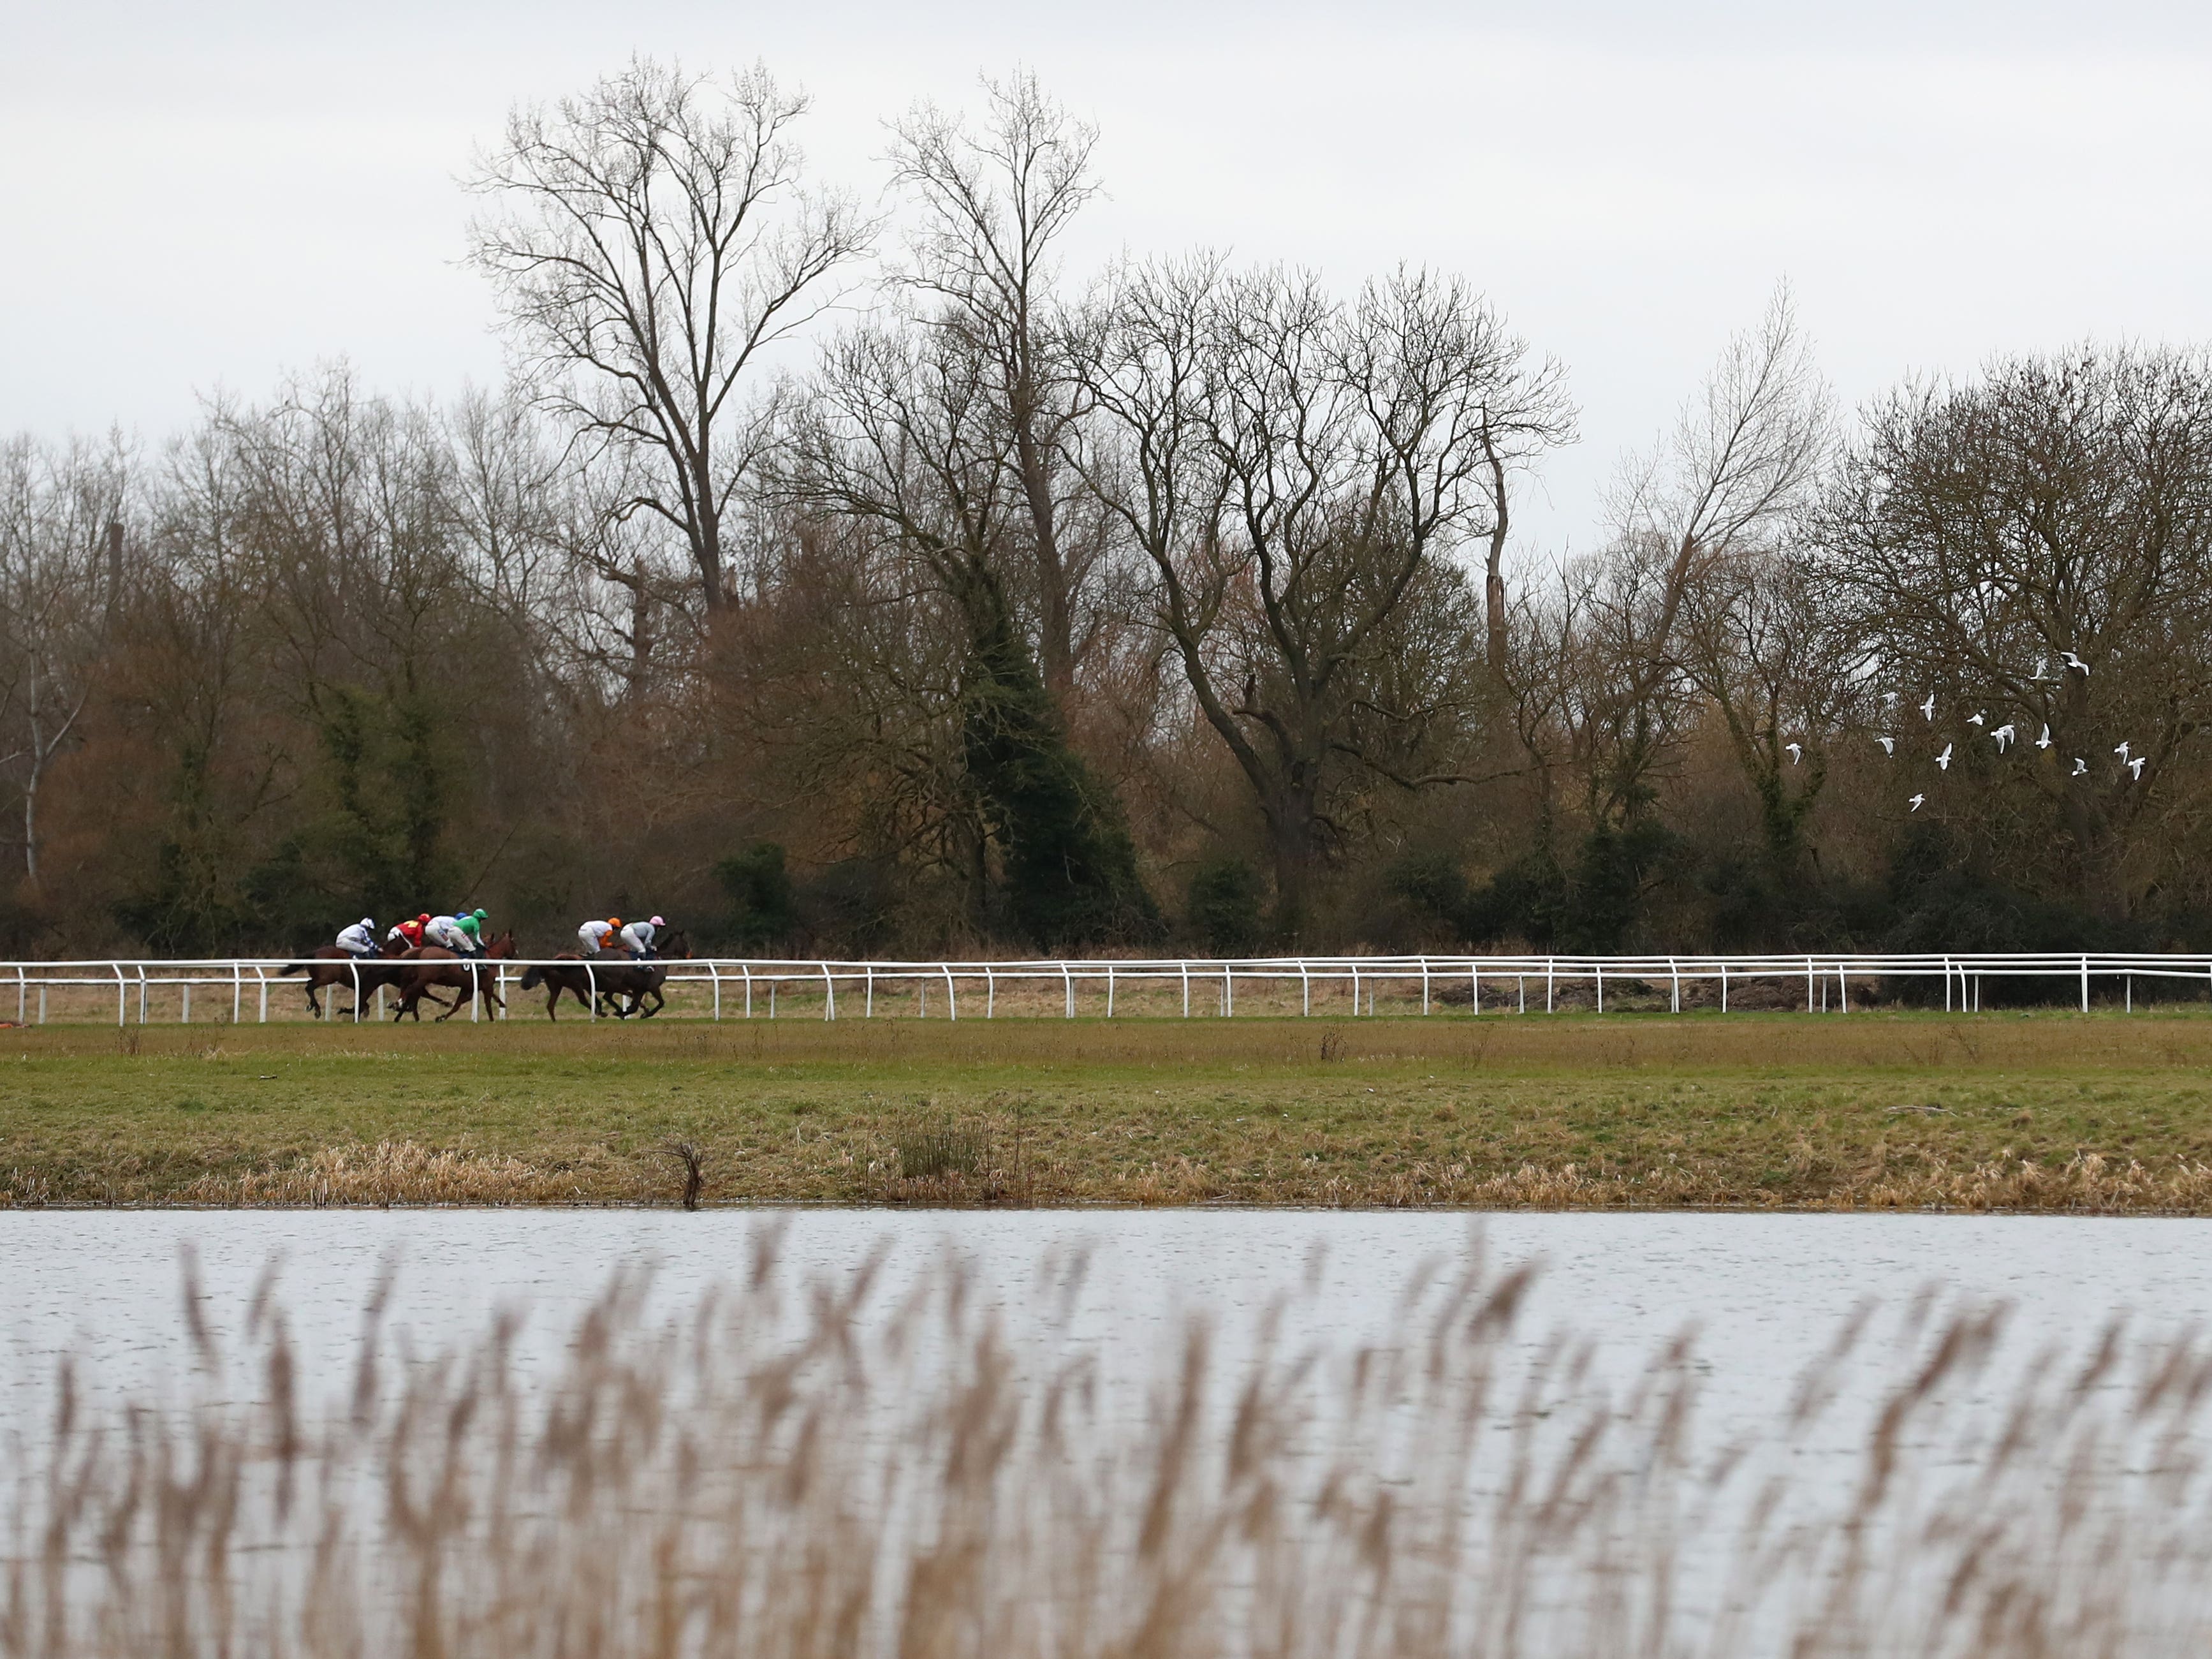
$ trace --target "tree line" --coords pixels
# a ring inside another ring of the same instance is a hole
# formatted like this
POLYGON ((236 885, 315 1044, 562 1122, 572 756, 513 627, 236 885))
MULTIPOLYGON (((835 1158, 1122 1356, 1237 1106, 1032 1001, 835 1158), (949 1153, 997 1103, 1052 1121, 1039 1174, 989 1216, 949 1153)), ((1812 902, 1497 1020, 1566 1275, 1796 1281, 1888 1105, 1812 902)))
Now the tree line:
POLYGON ((2200 350, 2089 345, 1994 360, 1969 379, 1912 381, 1848 416, 1833 406, 1784 294, 1724 351, 1658 443, 1627 461, 1587 552, 1523 548, 1513 510, 1545 457, 1578 436, 1566 376, 1461 277, 1398 265, 1346 292, 1307 272, 1204 250, 1122 259, 1079 284, 1067 271, 1072 230, 1098 194, 1094 132, 1027 76, 987 83, 977 111, 919 105, 889 127, 887 209, 814 180, 797 143, 807 105, 763 70, 713 78, 641 60, 556 107, 519 110, 478 166, 469 257, 496 291, 514 348, 512 383, 445 405, 380 395, 343 365, 295 376, 260 401, 220 396, 167 445, 15 437, 0 446, 0 784, 9 799, 0 948, 222 953, 294 949, 350 920, 479 902, 547 948, 583 913, 664 910, 711 948, 763 952, 1331 949, 1516 943, 1559 951, 2204 944, 2212 592, 2212 359, 2200 350))

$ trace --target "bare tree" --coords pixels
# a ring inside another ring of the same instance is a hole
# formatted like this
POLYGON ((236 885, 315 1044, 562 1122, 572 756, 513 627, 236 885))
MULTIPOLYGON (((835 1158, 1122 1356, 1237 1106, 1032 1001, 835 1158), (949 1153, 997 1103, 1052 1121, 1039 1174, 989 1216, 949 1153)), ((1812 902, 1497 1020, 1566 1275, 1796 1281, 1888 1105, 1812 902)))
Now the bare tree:
POLYGON ((1905 706, 1932 693, 1936 724, 1908 713, 1898 735, 1901 750, 1923 734, 1974 739, 1930 796, 1941 813, 1972 778, 1984 784, 1969 798, 1990 816, 2022 800, 2041 803, 2019 823, 2013 856, 2040 863, 2061 850, 2054 875, 2095 913, 2120 919, 2161 879, 2187 880, 2192 845, 2212 810, 2203 778, 2204 734, 2212 725, 2212 360, 2201 351, 2121 350, 1999 362, 1978 383, 1908 387, 1879 404, 1819 523, 1850 621, 1905 706), (2008 722, 2050 748, 2021 747, 1999 769, 1982 732, 2008 722), (1958 706, 1968 699, 1986 723, 1965 728, 1958 706), (2138 767, 2112 753, 2124 741, 2138 767))
POLYGON ((705 609, 713 613, 732 598, 726 517, 773 430, 772 409, 740 395, 768 351, 836 302, 836 274, 866 249, 873 228, 844 195, 808 192, 790 130, 808 105, 758 66, 723 83, 642 59, 552 110, 519 109, 510 116, 504 144, 483 162, 472 185, 494 204, 471 227, 471 261, 492 278, 551 406, 590 445, 633 451, 648 459, 616 513, 657 515, 686 539, 705 609))
POLYGON ((1657 756, 1665 723, 1652 717, 1667 679, 1683 673, 1677 626, 1693 588, 1735 559, 1770 551, 1811 504, 1835 441, 1830 401, 1785 288, 1778 290, 1758 327, 1731 340, 1699 393, 1686 404, 1667 440, 1649 455, 1631 458, 1615 494, 1612 576, 1601 585, 1615 673, 1591 704, 1592 726, 1611 735, 1592 790, 1601 812, 1629 813, 1650 798, 1643 778, 1657 756))
POLYGON ((40 803, 52 764, 76 732, 94 687, 99 655, 119 596, 125 466, 122 456, 76 448, 57 456, 20 437, 0 447, 0 712, 8 722, 0 742, 0 765, 15 772, 20 794, 24 881, 35 892, 41 881, 40 803))
POLYGON ((1070 476, 1059 453, 1079 406, 1079 386, 1070 367, 1054 289, 1058 247, 1073 219, 1100 189, 1091 161, 1097 134, 1047 95, 1032 75, 1023 71, 1006 82, 983 81, 987 113, 980 131, 928 102, 919 103, 896 127, 892 156, 896 181, 914 192, 923 210, 902 278, 935 302, 929 321, 965 333, 988 373, 992 405, 1006 426, 1007 454, 1024 511, 1036 607, 1038 668, 1054 698, 1066 708, 1085 643, 1084 591, 1098 553, 1095 540, 1066 534, 1070 476))
POLYGON ((1091 472, 1156 571, 1158 623, 1173 639, 1199 710, 1237 761, 1267 826, 1285 924, 1295 928, 1315 868, 1344 838, 1330 796, 1347 769, 1413 789, 1469 780, 1461 772, 1410 770, 1376 735, 1402 725, 1413 709, 1382 694, 1383 662, 1400 654, 1406 606, 1435 585, 1440 564, 1472 537, 1490 535, 1504 509, 1505 457, 1528 456, 1565 431, 1553 368, 1529 366, 1526 345, 1462 283, 1407 271, 1370 285, 1346 308, 1309 279, 1276 271, 1233 278, 1205 259, 1134 273, 1094 331, 1089 379, 1103 428, 1091 472))

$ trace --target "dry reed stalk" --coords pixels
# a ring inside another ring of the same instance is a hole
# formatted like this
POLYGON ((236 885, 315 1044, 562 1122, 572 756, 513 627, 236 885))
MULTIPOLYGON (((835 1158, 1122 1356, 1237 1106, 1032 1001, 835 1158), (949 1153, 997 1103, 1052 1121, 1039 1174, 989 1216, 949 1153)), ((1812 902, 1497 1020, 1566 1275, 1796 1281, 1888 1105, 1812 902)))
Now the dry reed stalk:
POLYGON ((618 1277, 578 1327, 556 1375, 535 1388, 520 1379, 510 1319, 390 1378, 379 1369, 380 1287, 349 1400, 297 1375, 283 1308, 264 1279, 247 1323, 258 1387, 231 1384, 188 1290, 203 1393, 185 1408, 94 1414, 65 1369, 50 1425, 21 1425, 0 1589, 0 1659, 122 1654, 763 1656, 1352 1659, 1710 1654, 2021 1656, 2199 1654, 2212 1638, 2212 1479, 2204 1460, 2212 1352, 2203 1341, 2132 1342, 2116 1327, 2075 1352, 2009 1356, 2000 1315, 1921 1300, 1884 1320, 1862 1314, 1764 1418, 1700 1433, 1697 1357, 1686 1339, 1608 1373, 1592 1336, 1527 1330, 1528 1271, 1426 1270, 1398 1286, 1394 1342, 1351 1352, 1288 1348, 1275 1312, 1235 1333, 1194 1322, 1157 1358, 1146 1412, 1114 1409, 1094 1358, 1073 1357, 1048 1313, 1003 1327, 949 1259, 896 1296, 877 1290, 882 1259, 840 1282, 795 1283, 763 1228, 746 1277, 666 1323, 647 1319, 641 1281, 618 1277))

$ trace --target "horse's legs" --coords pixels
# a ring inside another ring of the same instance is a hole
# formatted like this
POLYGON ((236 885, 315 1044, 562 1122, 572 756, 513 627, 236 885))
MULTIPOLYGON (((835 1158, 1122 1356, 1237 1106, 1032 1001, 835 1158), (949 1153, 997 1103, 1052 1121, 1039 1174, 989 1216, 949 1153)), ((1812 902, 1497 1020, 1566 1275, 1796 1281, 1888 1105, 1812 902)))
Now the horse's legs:
POLYGON ((316 983, 311 977, 306 985, 306 997, 312 1014, 319 1020, 323 1017, 323 1010, 316 995, 316 983))

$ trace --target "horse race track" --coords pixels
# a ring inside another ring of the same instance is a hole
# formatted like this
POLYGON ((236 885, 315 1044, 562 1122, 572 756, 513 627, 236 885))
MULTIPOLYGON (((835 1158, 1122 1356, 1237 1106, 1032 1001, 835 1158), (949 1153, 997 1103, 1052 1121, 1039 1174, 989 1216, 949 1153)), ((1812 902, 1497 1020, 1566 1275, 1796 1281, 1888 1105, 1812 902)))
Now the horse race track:
POLYGON ((2212 1016, 2184 1011, 2136 1014, 1603 1016, 1217 1021, 792 1021, 556 1028, 522 1018, 498 1027, 58 1026, 0 1032, 0 1204, 672 1203, 684 1174, 678 1141, 696 1149, 706 1201, 1665 1206, 1951 1207, 2212 1212, 2212 1016))

